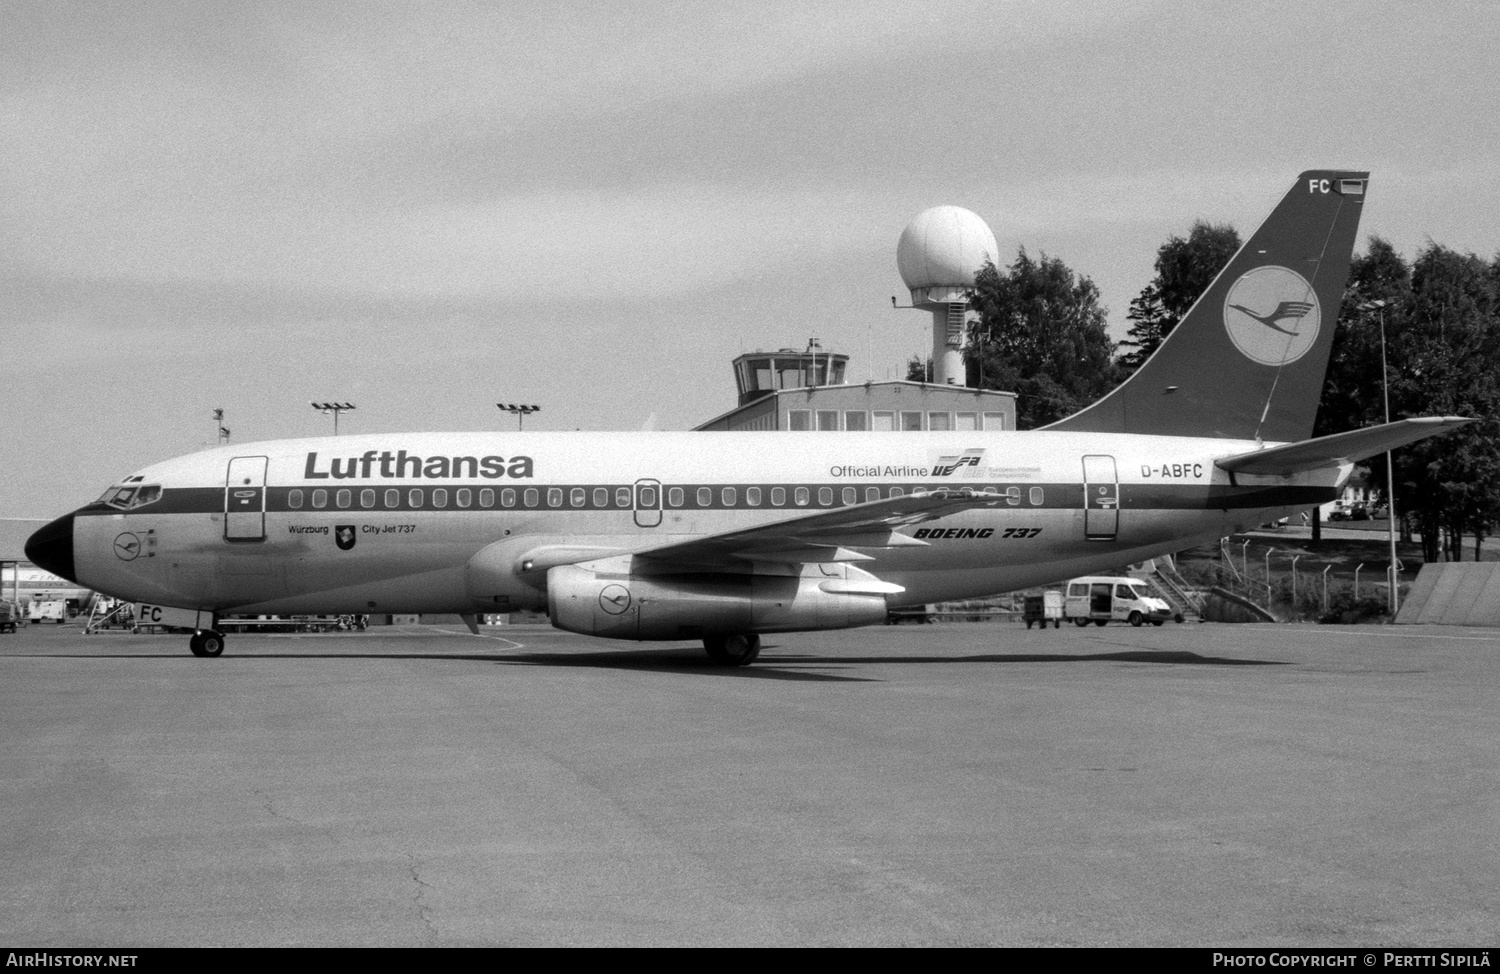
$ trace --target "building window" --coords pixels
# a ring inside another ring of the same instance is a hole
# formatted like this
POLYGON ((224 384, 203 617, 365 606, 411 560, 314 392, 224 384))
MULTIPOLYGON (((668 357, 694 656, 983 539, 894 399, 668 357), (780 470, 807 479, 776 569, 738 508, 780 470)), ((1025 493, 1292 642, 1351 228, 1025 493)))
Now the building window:
POLYGON ((1001 412, 985 412, 983 415, 984 431, 997 431, 1006 429, 1005 414, 1001 412))
POLYGON ((871 429, 876 432, 890 432, 895 430, 895 413, 888 411, 876 411, 872 413, 872 424, 871 429))
POLYGON ((868 414, 864 411, 846 411, 844 414, 844 427, 846 431, 869 431, 868 414))
POLYGON ((960 412, 956 414, 954 429, 957 431, 966 432, 978 430, 978 414, 971 412, 960 412))
POLYGON ((839 421, 839 412, 836 410, 818 410, 816 414, 817 422, 817 429, 820 431, 839 431, 840 426, 839 421))
POLYGON ((788 430, 795 431, 807 431, 812 429, 812 414, 810 410, 788 410, 788 430))
POLYGON ((922 413, 915 411, 904 411, 900 413, 901 431, 909 432, 914 431, 920 431, 922 428, 922 413))
POLYGON ((928 412, 928 429, 931 431, 951 431, 952 427, 952 418, 950 413, 944 412, 928 412))

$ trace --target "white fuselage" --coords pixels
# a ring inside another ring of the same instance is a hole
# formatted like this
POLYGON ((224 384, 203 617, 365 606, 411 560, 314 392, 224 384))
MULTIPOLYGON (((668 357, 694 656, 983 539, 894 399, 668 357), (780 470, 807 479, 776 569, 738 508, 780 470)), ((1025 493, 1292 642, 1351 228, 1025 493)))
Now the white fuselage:
MULTIPOLYGON (((497 612, 546 606, 545 574, 519 570, 529 552, 546 551, 552 565, 625 554, 921 491, 960 488, 997 494, 997 503, 897 528, 901 545, 850 546, 864 571, 904 589, 890 604, 907 605, 999 593, 1104 570, 1197 544, 1330 499, 1349 468, 1333 467, 1289 477, 1232 477, 1212 461, 1257 447, 1247 441, 1091 433, 437 433, 370 435, 267 442, 217 448, 147 467, 127 483, 162 488, 147 504, 95 504, 76 512, 74 554, 78 582, 119 598, 224 613, 497 612)), ((722 570, 754 571, 750 563, 722 570)))

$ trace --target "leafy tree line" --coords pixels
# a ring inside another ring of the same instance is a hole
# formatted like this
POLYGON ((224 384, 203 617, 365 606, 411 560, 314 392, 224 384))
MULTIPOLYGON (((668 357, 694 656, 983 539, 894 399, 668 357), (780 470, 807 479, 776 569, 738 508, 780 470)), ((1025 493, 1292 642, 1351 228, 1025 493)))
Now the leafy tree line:
MULTIPOLYGON (((1377 236, 1363 255, 1356 256, 1340 312, 1315 436, 1382 423, 1379 312, 1368 310, 1368 302, 1383 301, 1390 380, 1390 418, 1438 414, 1471 416, 1481 420, 1457 432, 1402 448, 1395 453, 1396 508, 1421 530, 1427 560, 1460 559, 1463 539, 1473 537, 1476 554, 1500 517, 1500 255, 1490 261, 1429 243, 1410 264, 1377 236)), ((965 357, 969 386, 1017 392, 1017 427, 1028 430, 1061 419, 1101 397, 1139 367, 1168 335, 1242 244, 1234 227, 1198 221, 1185 237, 1173 236, 1158 249, 1154 278, 1130 304, 1128 337, 1117 346, 1109 339, 1096 285, 1052 255, 1030 256, 1023 247, 1008 268, 989 264, 977 275, 969 306, 977 317, 969 326, 965 357)), ((1389 500, 1383 461, 1371 462, 1373 485, 1389 500)), ((918 357, 909 362, 908 378, 928 379, 928 363, 918 357)))

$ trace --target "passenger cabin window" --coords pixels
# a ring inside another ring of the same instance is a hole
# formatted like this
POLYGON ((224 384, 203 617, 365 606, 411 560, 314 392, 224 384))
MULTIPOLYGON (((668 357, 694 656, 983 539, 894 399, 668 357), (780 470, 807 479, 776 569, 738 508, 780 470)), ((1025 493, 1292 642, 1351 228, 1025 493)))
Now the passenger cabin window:
POLYGON ((459 488, 455 494, 455 502, 457 507, 462 508, 467 508, 471 506, 472 500, 472 491, 468 488, 459 488))
POLYGON ((328 492, 324 489, 315 489, 312 495, 312 507, 316 509, 321 509, 327 507, 328 497, 328 492))
POLYGON ((1033 506, 1041 506, 1044 502, 1044 489, 1041 487, 1032 487, 1029 492, 1030 502, 1033 506))
POLYGON ((375 493, 374 489, 367 488, 362 490, 360 494, 360 503, 363 508, 368 509, 372 509, 375 505, 375 493))
POLYGON ((339 489, 336 494, 336 506, 342 509, 346 509, 351 506, 352 498, 352 492, 348 489, 339 489))
POLYGON ((482 508, 493 508, 495 500, 495 491, 491 488, 483 488, 479 494, 479 503, 482 508))
POLYGON ((761 505, 762 497, 762 492, 760 488, 756 487, 750 487, 746 489, 746 504, 753 507, 761 505))
POLYGON ((705 487, 699 487, 696 492, 696 502, 699 507, 709 507, 712 503, 712 489, 705 487))
POLYGON ((673 487, 668 490, 667 498, 669 506, 674 507, 679 507, 683 506, 685 496, 683 488, 679 487, 673 487))
POLYGON ((524 506, 530 509, 538 508, 540 495, 538 488, 528 488, 524 490, 523 498, 524 506))
POLYGON ((414 509, 418 509, 422 508, 424 500, 424 491, 421 489, 413 489, 409 491, 408 499, 410 506, 414 509))
POLYGON ((291 489, 288 494, 288 507, 291 509, 298 509, 302 508, 304 501, 304 492, 300 489, 291 489))
POLYGON ((384 491, 384 506, 388 509, 393 509, 400 506, 400 493, 398 489, 391 488, 384 491))
POLYGON ((435 488, 432 492, 432 503, 435 508, 446 508, 448 501, 448 492, 446 488, 435 488))
POLYGON ((569 493, 570 501, 570 506, 574 508, 581 508, 585 506, 586 502, 586 492, 584 488, 572 488, 569 493))
POLYGON ((771 489, 771 500, 772 506, 779 507, 784 506, 786 502, 786 492, 784 488, 780 487, 776 487, 771 489))
POLYGON ((501 490, 500 498, 501 506, 505 508, 511 508, 515 506, 517 497, 515 489, 509 488, 501 490))

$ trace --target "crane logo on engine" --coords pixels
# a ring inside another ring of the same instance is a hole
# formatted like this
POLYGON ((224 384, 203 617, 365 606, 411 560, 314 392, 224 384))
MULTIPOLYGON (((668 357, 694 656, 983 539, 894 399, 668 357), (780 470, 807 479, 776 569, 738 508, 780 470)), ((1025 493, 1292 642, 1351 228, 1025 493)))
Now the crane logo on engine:
POLYGON ((610 584, 601 591, 599 597, 600 608, 605 612, 611 615, 618 615, 624 613, 631 607, 632 598, 628 588, 619 584, 610 584))

